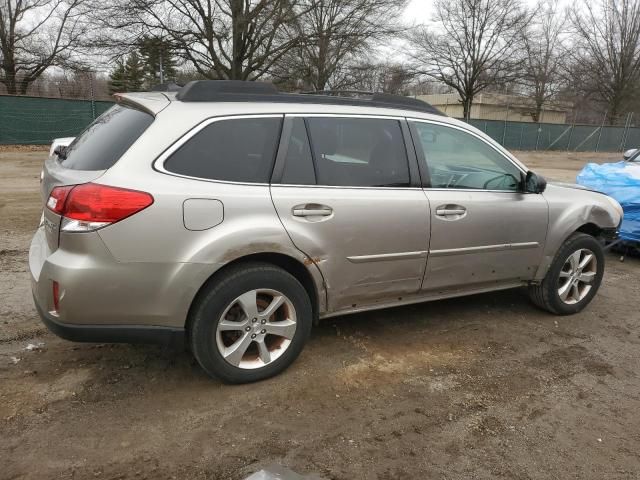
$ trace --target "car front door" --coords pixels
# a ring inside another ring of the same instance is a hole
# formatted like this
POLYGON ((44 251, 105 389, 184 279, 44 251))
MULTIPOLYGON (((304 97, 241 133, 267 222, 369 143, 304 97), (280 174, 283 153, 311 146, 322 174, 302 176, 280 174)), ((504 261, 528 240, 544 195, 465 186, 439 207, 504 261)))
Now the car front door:
POLYGON ((457 126, 421 121, 410 121, 411 131, 415 142, 425 190, 431 205, 431 238, 426 272, 422 287, 426 291, 456 289, 488 289, 511 285, 532 278, 542 258, 548 220, 548 204, 542 195, 522 192, 522 170, 502 152, 479 135, 457 126))
POLYGON ((429 203, 419 184, 419 176, 413 148, 408 149, 405 139, 411 141, 406 122, 396 117, 310 116, 287 116, 271 187, 272 198, 279 216, 294 244, 320 269, 326 284, 330 311, 346 310, 398 298, 419 291, 424 273, 429 239, 429 203), (414 156, 409 160, 407 151, 414 156))

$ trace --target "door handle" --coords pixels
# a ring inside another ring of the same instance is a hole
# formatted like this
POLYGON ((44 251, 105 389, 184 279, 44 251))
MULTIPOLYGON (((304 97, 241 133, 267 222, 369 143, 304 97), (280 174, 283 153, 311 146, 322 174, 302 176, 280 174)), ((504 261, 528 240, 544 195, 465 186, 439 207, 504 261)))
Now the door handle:
POLYGON ((301 205, 293 208, 292 212, 293 216, 299 217, 320 216, 330 216, 333 212, 332 208, 327 206, 313 205, 301 205))
POLYGON ((447 204, 436 207, 435 215, 442 218, 450 220, 461 218, 466 214, 467 210, 464 206, 453 204, 447 204))
POLYGON ((440 209, 436 209, 436 216, 440 216, 463 215, 466 211, 466 209, 462 208, 451 209, 449 208, 438 208, 440 209))

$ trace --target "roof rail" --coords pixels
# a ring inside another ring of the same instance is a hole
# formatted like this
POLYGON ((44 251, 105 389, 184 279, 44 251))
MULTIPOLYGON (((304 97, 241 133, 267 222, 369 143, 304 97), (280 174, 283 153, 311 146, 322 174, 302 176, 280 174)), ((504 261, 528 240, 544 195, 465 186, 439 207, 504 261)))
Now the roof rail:
POLYGON ((359 91, 328 91, 308 92, 303 94, 295 93, 280 93, 272 83, 251 81, 215 80, 200 80, 190 82, 179 90, 175 99, 184 102, 257 102, 319 104, 364 106, 410 110, 445 116, 444 114, 430 104, 414 98, 388 94, 359 91))
POLYGON ((166 82, 153 86, 150 91, 159 92, 177 92, 181 90, 183 86, 172 82, 166 82))
POLYGON ((311 95, 322 95, 344 97, 348 97, 350 96, 355 98, 370 97, 376 93, 371 91, 351 90, 317 90, 313 91, 309 91, 301 92, 302 94, 311 95))
POLYGON ((223 101, 219 97, 231 95, 262 94, 262 95, 269 94, 274 95, 279 93, 275 86, 270 83, 251 81, 213 80, 199 80, 187 83, 179 92, 176 96, 176 99, 187 102, 223 101))

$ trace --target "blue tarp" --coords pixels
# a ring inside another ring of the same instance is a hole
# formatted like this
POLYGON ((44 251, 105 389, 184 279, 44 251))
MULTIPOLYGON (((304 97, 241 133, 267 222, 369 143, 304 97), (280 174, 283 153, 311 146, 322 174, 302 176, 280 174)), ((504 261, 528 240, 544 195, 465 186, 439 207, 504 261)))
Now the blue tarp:
POLYGON ((620 230, 620 238, 627 241, 640 242, 640 162, 622 162, 604 164, 600 165, 592 163, 587 164, 577 176, 577 183, 589 188, 606 194, 617 200, 621 205, 624 211, 624 218, 620 230))

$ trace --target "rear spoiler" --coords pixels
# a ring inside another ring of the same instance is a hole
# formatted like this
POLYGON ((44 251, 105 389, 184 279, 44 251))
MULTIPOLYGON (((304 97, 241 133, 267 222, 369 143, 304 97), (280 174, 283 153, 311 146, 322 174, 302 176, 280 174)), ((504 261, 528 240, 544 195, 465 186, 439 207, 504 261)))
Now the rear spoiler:
POLYGON ((139 109, 147 112, 155 116, 170 104, 170 100, 168 96, 161 92, 136 92, 134 93, 115 93, 114 97, 117 103, 139 109))

